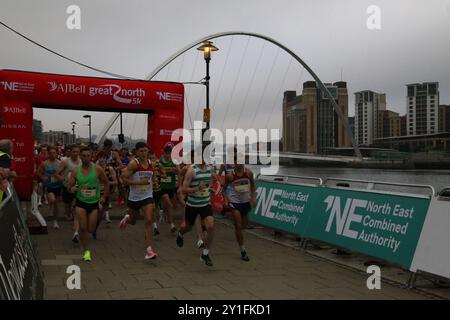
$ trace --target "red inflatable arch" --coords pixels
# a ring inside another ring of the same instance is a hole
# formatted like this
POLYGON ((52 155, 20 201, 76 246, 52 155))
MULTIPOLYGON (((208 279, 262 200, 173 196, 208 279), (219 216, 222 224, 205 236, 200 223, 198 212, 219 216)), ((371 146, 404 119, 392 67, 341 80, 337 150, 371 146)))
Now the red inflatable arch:
POLYGON ((184 86, 179 83, 112 79, 106 78, 86 77, 6 70, 0 70, 0 139, 11 139, 14 143, 13 153, 16 163, 18 177, 15 181, 15 188, 21 199, 29 199, 32 192, 32 179, 33 171, 34 143, 32 132, 33 108, 43 108, 134 113, 148 113, 148 122, 147 143, 159 155, 163 147, 170 140, 173 130, 183 127, 184 115, 184 86))

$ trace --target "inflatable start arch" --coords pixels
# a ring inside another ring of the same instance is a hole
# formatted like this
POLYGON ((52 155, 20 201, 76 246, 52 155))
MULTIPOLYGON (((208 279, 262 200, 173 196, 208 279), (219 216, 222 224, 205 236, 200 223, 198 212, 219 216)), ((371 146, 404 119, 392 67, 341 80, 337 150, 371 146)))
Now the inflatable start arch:
POLYGON ((32 192, 32 184, 34 148, 34 143, 32 131, 33 108, 40 108, 136 113, 148 113, 148 122, 147 143, 159 155, 164 145, 170 140, 173 130, 183 128, 184 118, 184 87, 181 83, 128 80, 121 80, 106 78, 86 77, 40 73, 9 70, 0 70, 0 139, 11 139, 14 143, 13 153, 16 163, 17 171, 17 177, 14 184, 17 192, 22 199, 29 199, 32 192))

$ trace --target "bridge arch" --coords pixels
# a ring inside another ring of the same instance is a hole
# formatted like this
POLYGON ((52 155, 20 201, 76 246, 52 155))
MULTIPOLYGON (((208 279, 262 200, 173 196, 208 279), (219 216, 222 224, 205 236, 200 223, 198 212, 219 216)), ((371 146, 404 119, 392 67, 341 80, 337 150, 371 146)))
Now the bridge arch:
POLYGON ((206 36, 189 44, 172 55, 151 72, 146 78, 146 80, 151 80, 163 69, 174 60, 182 54, 205 41, 216 39, 222 37, 238 35, 248 36, 262 39, 271 43, 282 49, 286 52, 305 68, 318 84, 320 89, 324 92, 331 103, 334 109, 344 126, 353 148, 357 157, 361 159, 362 155, 357 145, 354 137, 350 129, 349 124, 342 111, 328 90, 320 79, 315 73, 297 54, 287 47, 274 39, 264 35, 256 33, 241 31, 231 31, 227 32, 222 32, 206 36))

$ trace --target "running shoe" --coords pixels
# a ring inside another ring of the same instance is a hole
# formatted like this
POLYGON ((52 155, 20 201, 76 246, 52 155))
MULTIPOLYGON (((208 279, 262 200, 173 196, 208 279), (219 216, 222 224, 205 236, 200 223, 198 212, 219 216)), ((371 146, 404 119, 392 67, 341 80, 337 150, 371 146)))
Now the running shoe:
POLYGON ((60 227, 57 221, 58 220, 54 220, 53 224, 53 228, 55 229, 59 229, 60 227))
POLYGON ((183 247, 184 241, 184 240, 180 233, 179 232, 176 239, 176 243, 178 247, 183 247))
POLYGON ((74 243, 78 243, 79 241, 79 236, 78 232, 75 232, 72 238, 72 242, 74 243))
POLYGON ((200 260, 201 261, 205 262, 205 265, 209 266, 213 266, 212 260, 210 259, 209 255, 206 255, 202 254, 200 260))
POLYGON ((151 259, 155 259, 157 256, 156 252, 151 248, 149 247, 148 246, 145 257, 146 260, 151 259))
POLYGON ((247 251, 241 251, 241 260, 249 262, 247 261, 251 261, 250 260, 246 252, 247 251))
POLYGON ((108 208, 111 209, 112 209, 112 205, 113 204, 109 203, 108 208))
POLYGON ((196 245, 198 249, 203 249, 205 246, 203 240, 198 240, 197 244, 196 245))
POLYGON ((154 236, 156 236, 160 234, 159 230, 157 229, 159 228, 154 228, 154 236))
POLYGON ((84 252, 83 259, 85 262, 90 262, 92 260, 90 251, 88 250, 87 250, 84 252))
POLYGON ((105 220, 107 224, 111 223, 110 216, 109 212, 107 210, 105 213, 105 220))
POLYGON ((171 229, 170 229, 172 233, 176 232, 177 231, 177 227, 176 229, 175 225, 172 224, 171 229))
POLYGON ((126 214, 122 220, 121 220, 119 224, 119 228, 123 230, 124 229, 127 227, 128 222, 130 218, 130 215, 128 214, 126 214))

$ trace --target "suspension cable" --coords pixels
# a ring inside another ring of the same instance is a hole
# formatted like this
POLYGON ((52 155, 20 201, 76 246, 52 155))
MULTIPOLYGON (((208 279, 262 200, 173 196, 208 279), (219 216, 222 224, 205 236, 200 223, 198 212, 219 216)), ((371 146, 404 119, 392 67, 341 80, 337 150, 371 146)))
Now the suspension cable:
POLYGON ((287 75, 293 60, 292 56, 286 70, 282 81, 280 87, 275 96, 274 102, 273 102, 271 111, 269 115, 266 123, 265 128, 268 128, 268 124, 272 116, 274 110, 277 105, 277 101, 283 88, 286 81, 287 75))
POLYGON ((268 76, 265 83, 264 88, 261 95, 258 105, 253 117, 251 127, 253 127, 256 116, 258 114, 263 98, 266 91, 267 87, 272 75, 276 62, 280 52, 280 48, 278 47, 276 56, 275 57, 273 62, 268 76))
POLYGON ((213 99, 213 106, 215 105, 218 94, 222 85, 223 77, 228 63, 229 57, 232 47, 234 39, 234 34, 232 37, 231 35, 231 40, 230 42, 229 49, 226 56, 224 66, 223 66, 220 78, 217 89, 215 95, 213 99))
POLYGON ((238 80, 239 80, 243 64, 249 44, 250 38, 248 35, 247 40, 247 42, 244 50, 242 59, 239 67, 237 76, 236 80, 233 85, 232 91, 230 97, 222 123, 221 128, 223 130, 224 125, 226 117, 227 117, 230 106, 233 98, 238 80))
POLYGON ((250 84, 246 93, 245 97, 243 101, 243 104, 240 110, 239 115, 237 119, 235 129, 237 128, 239 123, 240 123, 242 112, 244 109, 248 98, 249 92, 250 92, 253 85, 253 84, 257 69, 258 69, 262 56, 265 49, 266 43, 267 42, 263 41, 263 45, 260 51, 260 53, 254 70, 251 79, 250 84))
POLYGON ((179 82, 180 77, 181 79, 181 74, 183 69, 185 57, 185 52, 182 56, 181 65, 179 69, 179 71, 177 79, 179 82))

